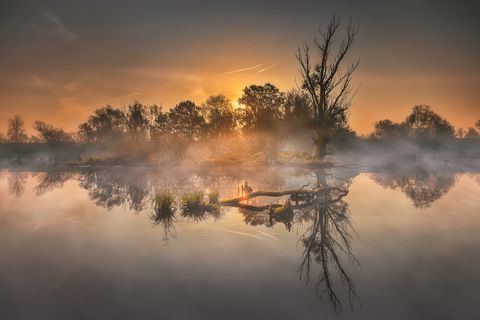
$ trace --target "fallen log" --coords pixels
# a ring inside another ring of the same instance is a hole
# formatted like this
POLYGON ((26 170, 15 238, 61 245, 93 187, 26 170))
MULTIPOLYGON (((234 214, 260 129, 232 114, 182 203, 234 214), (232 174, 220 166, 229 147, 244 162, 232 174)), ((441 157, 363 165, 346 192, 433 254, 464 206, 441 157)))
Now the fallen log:
POLYGON ((319 190, 312 190, 298 189, 293 190, 288 190, 276 192, 274 191, 257 191, 244 195, 244 196, 227 199, 220 200, 218 204, 223 205, 238 204, 242 201, 248 200, 257 197, 280 197, 288 195, 309 194, 313 195, 318 194, 319 190))

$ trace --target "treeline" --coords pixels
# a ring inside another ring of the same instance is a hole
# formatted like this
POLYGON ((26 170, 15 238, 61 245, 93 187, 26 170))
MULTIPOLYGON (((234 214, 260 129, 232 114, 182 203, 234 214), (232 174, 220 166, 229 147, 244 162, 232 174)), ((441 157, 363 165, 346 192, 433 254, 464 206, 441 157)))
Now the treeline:
MULTIPOLYGON (((77 132, 71 133, 42 121, 35 121, 33 128, 38 134, 31 136, 27 136, 24 120, 17 115, 8 120, 8 129, 6 134, 0 134, 0 141, 10 143, 49 143, 54 144, 77 143, 106 143, 131 141, 139 143, 174 138, 192 141, 215 138, 225 138, 240 134, 259 133, 273 135, 279 139, 295 136, 308 135, 314 128, 314 117, 309 96, 299 91, 282 92, 273 85, 268 83, 262 86, 254 85, 245 88, 238 102, 240 106, 234 109, 231 101, 224 95, 211 96, 203 103, 198 105, 188 100, 179 103, 168 110, 156 105, 148 106, 135 102, 124 109, 108 106, 95 110, 86 122, 80 124, 77 132)), ((451 123, 433 111, 428 105, 415 106, 403 122, 397 123, 387 119, 376 122, 372 133, 361 138, 345 124, 337 127, 332 137, 333 142, 348 138, 357 138, 382 140, 401 139, 420 139, 479 138, 480 120, 475 123, 476 129, 471 127, 466 130, 460 129, 456 130, 451 123)))
POLYGON ((86 122, 80 124, 77 132, 68 133, 61 128, 39 121, 35 121, 34 128, 37 134, 33 136, 27 136, 23 119, 17 115, 8 120, 8 130, 6 135, 2 135, 2 142, 19 143, 50 143, 54 144, 69 143, 106 143, 129 140, 137 142, 152 141, 171 138, 178 138, 188 141, 196 141, 213 138, 226 138, 232 135, 257 133, 268 134, 285 137, 306 132, 311 128, 312 112, 308 97, 299 91, 282 92, 272 84, 268 83, 264 85, 252 85, 245 88, 242 95, 238 101, 240 107, 234 108, 231 101, 224 95, 211 96, 203 103, 199 105, 189 100, 183 101, 167 110, 157 105, 147 106, 137 101, 127 107, 121 108, 108 105, 93 112, 86 122))
POLYGON ((461 128, 457 129, 447 120, 443 118, 432 110, 430 106, 424 105, 413 106, 412 112, 407 116, 403 122, 397 123, 387 119, 376 122, 374 126, 374 131, 368 137, 371 139, 409 139, 420 140, 443 139, 447 139, 455 137, 460 138, 480 138, 480 133, 476 130, 480 130, 480 119, 475 123, 476 129, 470 126, 467 131, 461 128))

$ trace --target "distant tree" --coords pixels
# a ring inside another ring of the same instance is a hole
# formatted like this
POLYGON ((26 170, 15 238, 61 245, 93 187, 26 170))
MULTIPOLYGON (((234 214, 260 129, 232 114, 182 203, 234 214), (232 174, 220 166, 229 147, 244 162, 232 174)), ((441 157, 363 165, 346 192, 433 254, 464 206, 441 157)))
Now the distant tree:
POLYGON ((480 130, 480 120, 479 120, 475 123, 475 127, 478 129, 476 130, 480 130))
POLYGON ((80 138, 83 142, 92 143, 96 141, 96 135, 94 130, 91 124, 87 122, 86 122, 79 125, 78 134, 80 138))
POLYGON ((205 127, 207 136, 211 137, 220 136, 224 137, 231 133, 235 131, 236 121, 235 114, 231 103, 229 99, 224 95, 217 95, 215 96, 210 96, 206 101, 201 107, 202 113, 206 121, 206 127, 205 127))
POLYGON ((290 90, 286 95, 285 103, 284 108, 284 119, 287 128, 291 131, 305 130, 308 128, 310 128, 313 116, 311 108, 311 104, 309 99, 307 95, 303 92, 298 90, 290 90))
POLYGON ((171 109, 168 115, 168 122, 172 133, 180 137, 186 138, 190 140, 195 139, 200 137, 201 133, 204 129, 205 125, 205 121, 201 113, 201 109, 193 102, 188 100, 181 102, 171 109))
POLYGON ((390 120, 386 119, 385 120, 377 121, 374 126, 374 131, 372 136, 379 139, 388 139, 405 138, 408 134, 408 127, 404 124, 395 123, 390 120))
POLYGON ((358 66, 358 62, 352 63, 344 67, 346 57, 353 45, 357 30, 350 20, 347 24, 345 38, 337 46, 335 39, 341 23, 340 17, 333 16, 324 31, 320 30, 320 37, 314 39, 315 48, 319 55, 317 64, 312 65, 309 46, 306 42, 302 49, 300 47, 296 56, 300 66, 300 70, 303 80, 302 86, 310 95, 314 113, 313 124, 315 132, 316 158, 323 158, 327 153, 326 149, 333 132, 342 126, 346 126, 347 122, 348 111, 352 103, 351 84, 352 75, 358 66))
POLYGON ((47 124, 41 121, 35 121, 34 125, 34 129, 39 133, 43 141, 52 144, 66 143, 70 143, 74 141, 72 135, 66 132, 60 128, 56 128, 49 124, 47 124))
POLYGON ((479 138, 480 136, 480 135, 474 128, 470 127, 469 127, 468 131, 465 133, 464 138, 475 139, 479 138))
POLYGON ((102 108, 95 110, 94 114, 90 116, 87 122, 83 123, 79 126, 79 134, 86 142, 108 142, 109 140, 116 139, 124 134, 126 125, 125 114, 120 109, 107 106, 102 108))
POLYGON ((151 116, 150 133, 151 139, 154 140, 167 135, 171 133, 171 130, 169 120, 169 116, 168 112, 164 112, 161 107, 155 105, 150 108, 150 118, 151 116))
POLYGON ((34 144, 40 143, 44 143, 45 141, 44 139, 35 135, 30 135, 28 138, 28 142, 34 144))
POLYGON ((465 134, 465 132, 463 128, 459 128, 455 131, 455 135, 459 138, 464 138, 465 134))
POLYGON ((8 142, 17 143, 23 143, 27 141, 28 137, 26 133, 24 120, 21 116, 17 115, 14 116, 14 117, 8 120, 7 140, 8 142))
POLYGON ((239 113, 239 120, 243 127, 247 131, 258 130, 262 131, 274 129, 280 122, 282 115, 282 108, 284 107, 285 99, 284 95, 278 88, 271 84, 268 83, 262 86, 254 85, 247 87, 243 90, 243 94, 238 101, 241 106, 239 113))
POLYGON ((405 119, 404 123, 409 126, 412 135, 416 138, 446 138, 454 136, 455 130, 453 126, 445 119, 440 116, 432 110, 430 106, 424 105, 418 105, 413 107, 411 114, 405 119))
POLYGON ((129 106, 124 115, 126 123, 126 128, 132 139, 136 141, 143 140, 147 137, 149 125, 149 111, 147 107, 136 101, 135 101, 133 105, 129 105, 129 106))
POLYGON ((2 132, 0 132, 0 143, 4 143, 8 140, 7 139, 4 133, 2 132))

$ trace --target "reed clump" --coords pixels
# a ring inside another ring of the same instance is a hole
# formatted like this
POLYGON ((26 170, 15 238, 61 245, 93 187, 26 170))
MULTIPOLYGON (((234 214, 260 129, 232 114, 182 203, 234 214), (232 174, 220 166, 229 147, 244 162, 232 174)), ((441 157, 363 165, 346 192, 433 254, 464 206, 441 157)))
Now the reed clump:
POLYGON ((196 191, 184 194, 181 199, 182 214, 183 216, 192 218, 195 220, 201 220, 205 219, 206 212, 207 213, 211 214, 214 218, 218 218, 220 214, 219 197, 219 193, 215 191, 207 194, 208 202, 203 191, 196 191))
POLYGON ((158 224, 172 222, 176 211, 175 204, 175 199, 173 195, 170 191, 162 191, 155 194, 152 199, 153 205, 153 212, 151 216, 151 219, 154 224, 158 224))

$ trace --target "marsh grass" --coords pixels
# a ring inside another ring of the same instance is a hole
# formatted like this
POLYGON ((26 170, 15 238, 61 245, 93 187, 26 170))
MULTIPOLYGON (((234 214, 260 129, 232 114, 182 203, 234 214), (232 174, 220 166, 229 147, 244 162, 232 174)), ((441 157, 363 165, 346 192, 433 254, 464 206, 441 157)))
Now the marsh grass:
POLYGON ((170 191, 164 191, 157 193, 153 196, 152 200, 153 206, 153 212, 151 216, 152 223, 157 224, 165 224, 166 221, 170 221, 173 223, 174 216, 176 211, 175 204, 175 199, 173 195, 170 191))
POLYGON ((175 237, 175 220, 176 206, 175 199, 173 195, 170 191, 163 191, 153 195, 152 200, 152 212, 150 216, 151 223, 156 226, 162 226, 164 231, 164 236, 163 240, 167 245, 168 240, 171 236, 175 237))
POLYGON ((209 213, 216 220, 220 217, 219 194, 218 192, 211 192, 207 195, 208 203, 206 200, 204 191, 197 191, 184 194, 181 199, 182 216, 189 218, 191 218, 195 221, 200 221, 206 219, 206 213, 209 213))
POLYGON ((209 204, 219 204, 219 192, 217 191, 213 191, 209 192, 207 196, 208 196, 209 204))

